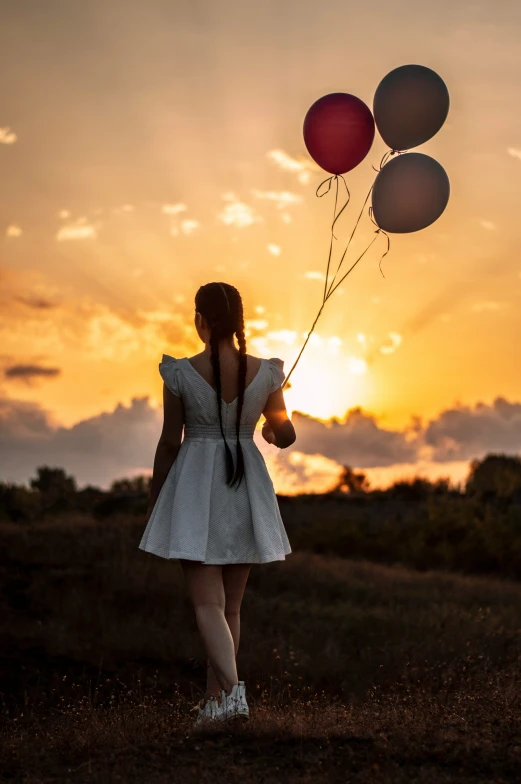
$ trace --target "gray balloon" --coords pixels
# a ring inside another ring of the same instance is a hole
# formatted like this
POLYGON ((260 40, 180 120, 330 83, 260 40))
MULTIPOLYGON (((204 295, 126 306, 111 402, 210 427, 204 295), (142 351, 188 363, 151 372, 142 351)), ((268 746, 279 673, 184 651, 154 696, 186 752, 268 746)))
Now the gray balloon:
POLYGON ((440 217, 447 205, 450 193, 449 179, 443 167, 433 158, 421 153, 400 154, 383 167, 376 177, 372 193, 373 216, 379 228, 391 233, 406 233, 418 231, 430 225, 440 217))
POLYGON ((450 102, 448 89, 442 78, 433 70, 424 66, 411 64, 398 67, 384 77, 377 88, 373 102, 373 112, 377 128, 384 141, 392 150, 399 151, 411 149, 427 141, 437 133, 447 118, 450 102))

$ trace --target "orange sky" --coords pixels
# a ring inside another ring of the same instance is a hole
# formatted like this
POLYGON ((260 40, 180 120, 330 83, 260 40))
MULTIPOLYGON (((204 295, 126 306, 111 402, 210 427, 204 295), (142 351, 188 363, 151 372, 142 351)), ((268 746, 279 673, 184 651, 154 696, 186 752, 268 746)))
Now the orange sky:
MULTIPOLYGON (((516 214, 521 195, 521 115, 519 108, 521 10, 515 3, 395 4, 392 16, 380 0, 366 10, 338 2, 180 4, 125 1, 76 5, 32 1, 4 12, 0 57, 4 82, 0 121, 0 163, 4 185, 0 198, 1 364, 0 413, 8 455, 1 467, 2 478, 21 481, 33 474, 40 459, 64 466, 83 482, 106 484, 118 476, 150 469, 161 421, 161 380, 156 368, 163 352, 178 357, 200 351, 192 321, 194 293, 202 283, 220 279, 237 286, 243 295, 251 354, 282 357, 289 372, 321 302, 334 196, 315 198, 316 187, 326 175, 308 157, 301 133, 306 110, 321 95, 335 91, 353 92, 370 105, 380 78, 397 65, 415 61, 437 70, 448 85, 452 102, 448 120, 437 136, 419 149, 439 159, 451 178, 451 201, 440 220, 422 233, 392 237, 381 275, 377 263, 386 243, 366 257, 330 299, 286 392, 288 408, 320 421, 335 417, 345 423, 334 444, 329 431, 319 453, 299 440, 286 455, 260 442, 279 492, 327 488, 343 461, 365 469, 375 484, 415 471, 463 478, 469 458, 491 451, 521 451, 521 378, 517 356, 521 322, 520 224, 516 214), (134 442, 142 448, 130 462, 127 448, 113 454, 100 474, 95 450, 108 448, 91 435, 110 419, 118 442, 129 438, 129 426, 117 418, 132 420, 134 442), (349 409, 362 409, 362 418, 344 417, 349 409)), ((338 222, 338 250, 348 237, 386 145, 377 137, 368 158, 347 178, 353 203, 338 222)), ((373 226, 365 218, 354 251, 371 241, 373 226)), ((305 442, 309 420, 299 420, 305 442)))

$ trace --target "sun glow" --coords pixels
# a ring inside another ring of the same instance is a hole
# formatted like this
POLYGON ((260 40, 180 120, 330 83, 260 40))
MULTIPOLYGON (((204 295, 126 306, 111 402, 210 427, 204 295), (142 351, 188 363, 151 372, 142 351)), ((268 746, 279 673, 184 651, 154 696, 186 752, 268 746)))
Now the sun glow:
POLYGON ((347 365, 349 372, 353 375, 361 375, 367 373, 367 365, 365 360, 358 358, 354 357, 350 357, 348 361, 347 365))
MULTIPOLYGON (((308 356, 303 355, 289 380, 289 388, 284 387, 284 395, 288 412, 299 411, 321 419, 329 419, 333 417, 342 417, 349 408, 356 406, 364 406, 368 404, 371 380, 366 372, 365 360, 355 360, 355 365, 351 367, 352 358, 348 361, 339 355, 324 354, 320 357, 320 347, 310 348, 308 356)), ((293 361, 285 363, 285 373, 289 374, 293 361)))

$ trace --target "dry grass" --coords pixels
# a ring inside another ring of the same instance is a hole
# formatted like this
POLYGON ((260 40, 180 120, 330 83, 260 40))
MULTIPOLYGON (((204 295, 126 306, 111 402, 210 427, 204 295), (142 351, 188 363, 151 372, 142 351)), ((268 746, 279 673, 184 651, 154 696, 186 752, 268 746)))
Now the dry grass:
POLYGON ((285 781, 473 783, 521 781, 520 687, 521 651, 521 584, 429 572, 418 574, 407 570, 308 554, 293 554, 284 562, 253 567, 243 607, 243 625, 239 659, 240 677, 246 681, 251 711, 249 724, 204 732, 195 730, 191 710, 204 685, 204 655, 185 593, 179 566, 136 551, 142 525, 126 520, 102 524, 79 520, 30 528, 0 527, 2 599, 0 690, 3 696, 1 780, 35 784, 51 782, 172 782, 229 780, 239 775, 243 781, 268 783, 285 781))

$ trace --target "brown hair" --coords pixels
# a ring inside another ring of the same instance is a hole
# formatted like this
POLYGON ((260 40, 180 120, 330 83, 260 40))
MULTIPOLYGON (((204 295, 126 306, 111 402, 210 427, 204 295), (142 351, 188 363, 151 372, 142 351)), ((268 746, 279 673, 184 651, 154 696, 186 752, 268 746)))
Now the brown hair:
POLYGON ((226 456, 226 483, 231 486, 236 483, 238 488, 244 475, 244 459, 239 437, 240 420, 243 406, 247 367, 243 309, 242 300, 237 288, 225 283, 213 282, 200 287, 195 296, 195 309, 205 318, 210 330, 211 363, 215 380, 218 411, 221 433, 224 440, 226 456), (238 387, 239 387, 236 424, 237 464, 234 471, 233 457, 225 437, 222 420, 220 360, 219 355, 219 341, 234 334, 238 337, 239 351, 238 387))

